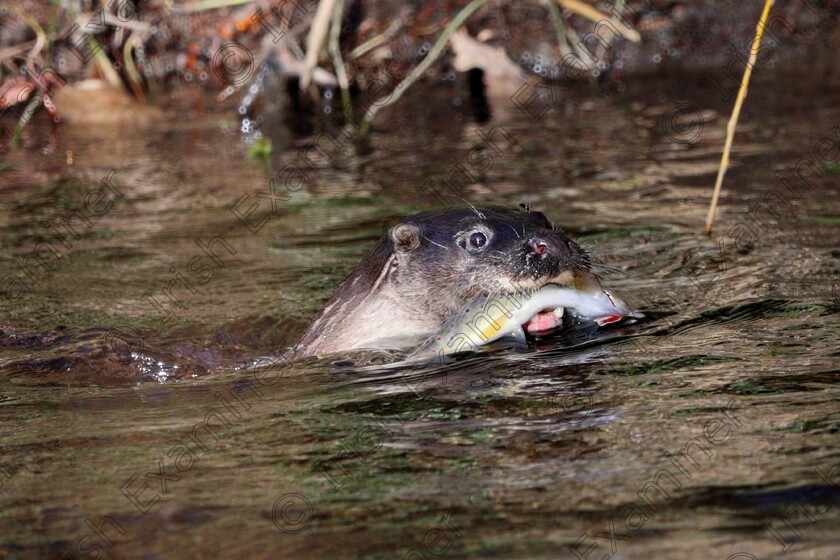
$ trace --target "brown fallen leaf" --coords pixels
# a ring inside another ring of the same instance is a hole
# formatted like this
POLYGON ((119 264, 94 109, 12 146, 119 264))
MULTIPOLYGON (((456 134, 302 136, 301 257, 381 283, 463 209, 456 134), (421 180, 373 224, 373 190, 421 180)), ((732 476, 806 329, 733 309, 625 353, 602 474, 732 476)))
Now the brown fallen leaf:
POLYGON ((0 84, 0 110, 25 102, 37 91, 37 87, 29 80, 24 76, 19 76, 10 79, 0 84))
POLYGON ((450 42, 455 57, 453 63, 454 68, 461 73, 475 68, 480 69, 484 72, 484 80, 488 97, 509 97, 528 81, 528 74, 508 57, 503 48, 486 45, 475 40, 462 29, 452 35, 450 42))

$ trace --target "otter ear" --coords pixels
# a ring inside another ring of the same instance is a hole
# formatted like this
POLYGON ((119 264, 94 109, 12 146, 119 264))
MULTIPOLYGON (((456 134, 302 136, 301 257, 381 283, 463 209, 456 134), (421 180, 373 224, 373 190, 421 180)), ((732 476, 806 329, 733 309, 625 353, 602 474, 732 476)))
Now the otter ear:
POLYGON ((542 220, 544 226, 554 230, 553 225, 548 219, 542 212, 532 211, 530 211, 530 213, 540 220, 542 220))
POLYGON ((389 235, 397 252, 403 253, 412 251, 420 246, 421 240, 421 234, 419 226, 413 223, 402 223, 396 225, 389 231, 389 235))

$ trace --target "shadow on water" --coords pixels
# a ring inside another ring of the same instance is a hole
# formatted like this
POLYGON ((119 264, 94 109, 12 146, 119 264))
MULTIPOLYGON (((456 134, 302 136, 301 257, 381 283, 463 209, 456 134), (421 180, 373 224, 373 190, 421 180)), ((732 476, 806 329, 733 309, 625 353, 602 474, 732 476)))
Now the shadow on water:
MULTIPOLYGON (((21 277, 20 298, 3 302, 0 367, 0 555, 12 557, 82 557, 169 558, 230 557, 265 558, 573 558, 728 558, 739 552, 757 557, 831 557, 836 551, 840 474, 837 349, 838 336, 836 171, 826 169, 791 206, 754 209, 778 183, 772 171, 794 166, 840 119, 831 91, 801 99, 807 76, 774 90, 762 73, 754 86, 764 93, 747 103, 722 200, 716 238, 699 236, 723 138, 728 107, 702 82, 665 80, 613 99, 574 93, 536 125, 502 107, 479 124, 433 92, 416 90, 386 116, 360 150, 349 145, 278 206, 256 196, 307 141, 277 121, 271 162, 248 159, 236 119, 214 114, 193 118, 188 100, 166 120, 128 135, 124 129, 65 127, 53 152, 15 151, 1 166, 0 274, 21 277), (471 202, 529 203, 581 240, 596 260, 607 287, 646 313, 648 319, 633 325, 590 332, 574 329, 532 342, 527 350, 502 347, 411 370, 393 363, 399 354, 380 352, 288 364, 278 361, 348 271, 368 253, 390 216, 440 204, 422 183, 445 177, 482 139, 475 128, 496 130, 497 149, 478 179, 458 194, 471 202), (82 206, 85 194, 111 172, 123 197, 87 228, 32 278, 18 266, 61 216, 82 206), (702 133, 687 141, 662 128, 662 116, 677 99, 695 102, 703 117, 702 133), (261 205, 251 222, 267 219, 254 234, 229 210, 244 195, 261 205), (727 234, 744 222, 757 231, 750 245, 727 234), (161 292, 175 280, 174 300, 161 292), (203 251, 219 235, 212 254, 203 251)), ((31 146, 50 128, 31 124, 31 146)))

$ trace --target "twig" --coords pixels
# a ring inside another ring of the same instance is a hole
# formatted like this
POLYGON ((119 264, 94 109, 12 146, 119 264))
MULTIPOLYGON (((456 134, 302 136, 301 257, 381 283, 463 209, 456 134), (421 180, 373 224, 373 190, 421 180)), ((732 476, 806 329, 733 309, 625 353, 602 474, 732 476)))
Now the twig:
POLYGON ((36 35, 36 41, 34 46, 27 56, 26 63, 26 67, 32 67, 34 59, 39 55, 46 42, 46 35, 43 29, 36 20, 17 8, 11 8, 11 11, 26 22, 36 35))
POLYGON ((415 81, 417 81, 436 60, 442 52, 443 48, 453 34, 464 22, 468 17, 489 0, 471 0, 453 19, 446 27, 425 58, 409 74, 392 93, 391 97, 381 104, 370 107, 359 131, 362 136, 367 132, 374 117, 381 109, 395 103, 415 81))
MULTIPOLYGON (((292 41, 282 41, 273 47, 273 51, 282 67, 283 74, 291 76, 296 76, 300 79, 304 71, 304 62, 294 55, 289 47, 295 43, 292 41)), ((335 88, 338 84, 337 78, 331 73, 319 67, 315 67, 312 71, 311 77, 311 81, 324 88, 335 88)))
POLYGON ((113 67, 104 51, 94 39, 88 39, 89 47, 94 53, 94 60, 105 81, 107 81, 113 89, 120 92, 125 91, 121 79, 113 67))
POLYGON ((615 12, 622 7, 621 4, 626 0, 615 0, 615 5, 612 13, 614 14, 610 21, 618 30, 623 23, 625 28, 624 34, 627 39, 635 43, 641 43, 641 36, 639 32, 625 24, 619 17, 615 16, 615 12))
POLYGON ((151 23, 143 21, 132 20, 124 21, 109 13, 103 13, 103 21, 105 24, 113 26, 119 29, 125 29, 142 32, 150 32, 152 25, 151 23))
POLYGON ((330 19, 333 14, 336 0, 321 0, 318 6, 307 40, 307 48, 303 71, 300 81, 301 90, 307 88, 311 80, 313 70, 317 64, 318 55, 324 44, 329 26, 330 19))
POLYGON ((774 0, 766 0, 762 14, 757 24, 756 33, 751 49, 750 55, 738 93, 731 117, 727 125, 727 131, 724 148, 712 198, 706 220, 705 235, 710 235, 724 175, 729 163, 729 156, 740 112, 747 90, 752 71, 756 61, 759 47, 771 6, 774 4, 774 0))
POLYGON ((127 78, 136 96, 141 102, 145 102, 145 97, 140 86, 141 78, 134 62, 132 52, 136 44, 142 44, 142 40, 139 34, 132 34, 126 41, 123 48, 123 62, 125 66, 127 78))
MULTIPOLYGON (((118 30, 126 29, 128 30, 149 33, 153 24, 147 22, 134 20, 122 21, 113 14, 105 12, 101 13, 101 22, 118 30)), ((83 29, 87 23, 89 23, 94 16, 94 13, 81 13, 76 15, 75 22, 83 29)))
POLYGON ((20 53, 28 50, 35 45, 36 41, 34 40, 3 49, 0 49, 0 60, 16 55, 20 53))
POLYGON ((596 22, 605 20, 610 18, 604 14, 592 6, 578 0, 556 0, 559 5, 576 13, 586 18, 596 22))
POLYGON ((180 5, 175 5, 170 9, 174 12, 181 12, 185 13, 202 11, 228 7, 251 3, 255 0, 200 0, 198 1, 190 2, 180 5))
MULTIPOLYGON (((605 21, 609 21, 614 24, 619 23, 616 17, 611 17, 598 10, 592 6, 578 0, 556 0, 557 4, 576 13, 581 16, 597 23, 605 21)), ((627 29, 623 35, 629 40, 636 43, 640 42, 641 38, 640 34, 634 29, 627 29)))
POLYGON ((561 57, 564 58, 571 52, 569 48, 567 35, 565 28, 565 21, 561 12, 554 0, 547 0, 547 6, 555 27, 558 45, 561 57))
POLYGON ((37 109, 39 104, 43 101, 42 95, 36 95, 25 108, 21 115, 20 119, 13 132, 12 143, 15 147, 19 148, 22 143, 21 136, 23 128, 28 124, 32 116, 37 109))
POLYGON ((389 27, 382 33, 374 37, 360 45, 351 51, 348 56, 352 60, 360 57, 371 50, 384 43, 399 31, 403 25, 403 18, 400 17, 393 21, 389 27))
MULTIPOLYGON (((138 44, 132 46, 132 60, 133 62, 134 53, 136 53, 138 61, 142 66, 144 75, 146 80, 146 84, 150 93, 154 94, 157 88, 156 77, 153 69, 146 59, 145 54, 145 48, 142 41, 138 41, 138 44)), ((131 38, 129 38, 129 42, 131 42, 131 38)))
POLYGON ((341 27, 343 7, 343 0, 337 0, 330 30, 329 43, 329 49, 332 55, 337 80, 341 91, 342 101, 342 105, 345 109, 349 109, 351 102, 349 90, 349 81, 347 75, 346 68, 341 54, 339 42, 341 27))
MULTIPOLYGON (((569 40, 568 42, 574 54, 574 56, 580 60, 584 60, 584 54, 580 45, 582 42, 577 32, 574 27, 570 25, 566 30, 569 36, 569 40)), ((586 74, 589 81, 594 80, 594 77, 591 72, 587 72, 586 74)), ((591 55, 587 55, 591 59, 591 55)))

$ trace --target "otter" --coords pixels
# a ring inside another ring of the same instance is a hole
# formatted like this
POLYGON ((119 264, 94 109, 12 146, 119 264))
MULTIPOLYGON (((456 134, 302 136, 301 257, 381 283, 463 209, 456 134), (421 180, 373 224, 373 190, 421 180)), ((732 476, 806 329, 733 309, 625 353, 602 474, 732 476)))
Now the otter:
POLYGON ((496 296, 536 290, 549 283, 571 287, 577 275, 590 271, 588 254, 564 233, 554 228, 545 215, 524 206, 518 207, 495 206, 423 212, 405 217, 386 231, 380 243, 340 284, 336 292, 306 330, 292 352, 294 359, 362 349, 401 349, 418 343, 441 328, 445 320, 476 295, 496 296))

